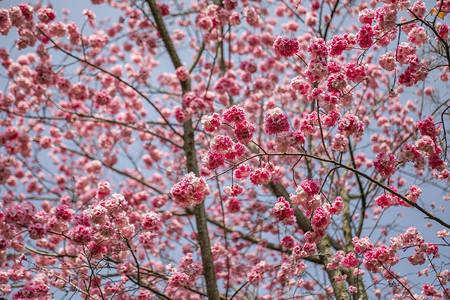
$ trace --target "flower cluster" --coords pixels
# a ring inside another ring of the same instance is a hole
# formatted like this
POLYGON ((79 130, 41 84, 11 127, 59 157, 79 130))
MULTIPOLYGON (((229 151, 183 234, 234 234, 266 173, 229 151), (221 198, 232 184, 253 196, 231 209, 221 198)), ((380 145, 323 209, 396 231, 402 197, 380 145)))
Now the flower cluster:
POLYGON ((230 197, 225 203, 225 205, 228 210, 228 212, 232 213, 236 213, 240 211, 241 207, 241 203, 239 199, 235 197, 230 197))
POLYGON ((364 24, 360 29, 356 37, 358 45, 362 48, 365 49, 369 48, 372 46, 373 42, 372 38, 376 35, 371 25, 367 24, 364 24))
POLYGON ((328 226, 331 222, 331 215, 329 211, 325 208, 323 206, 319 206, 314 210, 314 214, 311 220, 311 224, 314 231, 324 231, 328 226))
POLYGON ((380 29, 385 32, 392 30, 396 26, 397 16, 397 10, 390 5, 385 4, 384 6, 377 8, 376 13, 376 18, 378 22, 377 22, 379 29, 380 29))
POLYGON ((363 260, 363 265, 365 269, 371 272, 376 273, 383 271, 382 265, 394 265, 398 262, 399 258, 398 256, 392 255, 393 254, 390 250, 386 245, 382 245, 382 246, 375 248, 372 250, 365 253, 363 260))
POLYGON ((289 131, 289 127, 290 127, 287 115, 282 112, 280 108, 276 107, 266 113, 266 115, 264 119, 264 129, 266 133, 267 134, 271 135, 272 134, 277 134, 277 133, 289 131))
MULTIPOLYGON (((392 206, 398 205, 399 203, 400 198, 395 195, 391 193, 388 192, 380 196, 375 199, 376 204, 382 208, 388 208, 392 206)), ((397 190, 395 187, 391 186, 390 188, 395 191, 397 192, 397 190)))
POLYGON ((307 49, 312 59, 325 59, 328 55, 328 48, 325 42, 322 38, 313 38, 309 43, 308 49, 307 49))
POLYGON ((245 110, 241 107, 234 105, 223 112, 223 119, 229 123, 234 124, 235 126, 234 132, 237 139, 240 143, 244 144, 248 144, 251 140, 255 131, 256 131, 256 127, 250 122, 246 120, 245 110))
POLYGON ((364 236, 363 238, 353 237, 352 240, 356 252, 360 254, 363 254, 370 250, 374 247, 371 243, 368 237, 364 236))
POLYGON ((285 153, 289 153, 295 151, 296 148, 302 147, 305 141, 305 138, 301 131, 286 131, 278 133, 275 139, 275 148, 278 152, 285 153))
POLYGON ((299 49, 299 43, 297 39, 293 37, 294 38, 288 38, 282 35, 277 37, 273 43, 273 47, 278 55, 285 57, 290 57, 297 53, 299 49))
POLYGON ((289 202, 284 199, 284 197, 279 197, 277 202, 274 206, 272 210, 272 213, 282 224, 287 225, 291 225, 295 223, 294 208, 291 208, 289 202))
POLYGON ((433 138, 438 137, 442 129, 438 126, 436 127, 433 116, 428 116, 422 121, 419 120, 417 123, 417 127, 422 135, 425 136, 429 136, 433 138))
POLYGON ((342 36, 338 35, 335 35, 331 41, 330 44, 330 53, 332 56, 336 56, 340 55, 347 49, 348 43, 346 39, 342 36))
POLYGON ((273 268, 274 267, 265 261, 261 261, 258 263, 253 267, 251 269, 247 274, 249 283, 253 285, 258 286, 261 282, 263 278, 261 277, 264 273, 272 271, 273 268))
MULTIPOLYGON (((384 265, 395 265, 399 260, 399 256, 395 253, 404 247, 410 247, 415 246, 415 251, 413 255, 408 258, 409 262, 414 265, 422 264, 426 261, 425 254, 428 258, 432 254, 435 258, 439 257, 438 247, 436 245, 428 243, 424 243, 424 239, 420 235, 415 227, 409 227, 405 233, 400 234, 396 237, 391 238, 391 246, 382 245, 376 248, 372 245, 367 237, 360 239, 356 237, 353 238, 353 243, 357 253, 364 254, 363 263, 364 267, 369 271, 376 273, 382 271, 384 265)), ((386 274, 388 276, 392 275, 386 274)))
POLYGON ((302 133, 307 136, 309 135, 313 135, 316 131, 318 128, 318 116, 316 111, 313 112, 309 114, 304 114, 300 120, 299 128, 302 133))
POLYGON ((396 61, 395 57, 396 57, 395 53, 389 51, 379 57, 379 63, 382 68, 388 71, 390 71, 394 70, 396 65, 396 61))
POLYGON ((238 184, 234 184, 231 186, 225 186, 223 189, 224 193, 228 196, 235 196, 235 197, 241 194, 243 191, 244 190, 242 186, 238 184))
POLYGON ((37 15, 39 20, 44 23, 47 24, 54 20, 56 16, 55 12, 50 8, 46 7, 44 7, 39 9, 37 15))
POLYGON ((315 243, 306 242, 302 246, 298 244, 294 246, 294 247, 292 250, 292 258, 294 259, 303 258, 305 257, 314 255, 316 253, 317 247, 315 243))
POLYGON ((348 139, 345 135, 338 133, 334 136, 331 147, 334 151, 342 152, 346 152, 348 147, 348 139))
POLYGON ((208 132, 213 132, 218 129, 221 125, 221 119, 219 114, 215 113, 211 115, 204 115, 201 120, 202 125, 204 130, 208 132))
POLYGON ((321 205, 321 201, 319 193, 320 187, 313 179, 309 180, 304 179, 296 190, 296 194, 290 194, 290 200, 295 204, 301 206, 306 210, 312 211, 321 205))
POLYGON ((183 287, 188 285, 189 281, 189 276, 185 273, 176 271, 172 273, 169 279, 169 286, 178 288, 183 287))
POLYGON ((342 212, 343 208, 343 200, 339 195, 332 204, 329 210, 331 214, 338 215, 342 212))
POLYGON ((340 250, 333 255, 333 256, 331 260, 327 265, 327 269, 333 270, 339 268, 337 267, 341 266, 345 268, 350 268, 358 266, 359 262, 359 261, 356 257, 355 253, 351 252, 347 253, 347 255, 344 251, 340 250))
POLYGON ((240 164, 234 171, 233 176, 238 180, 243 180, 249 176, 251 172, 251 167, 247 164, 240 164))
POLYGON ((305 95, 307 94, 311 87, 309 84, 302 76, 298 75, 294 77, 293 77, 291 81, 291 89, 294 91, 298 91, 300 94, 305 95))
POLYGON ((295 238, 290 235, 286 236, 285 236, 281 239, 280 244, 281 245, 283 249, 293 249, 295 245, 295 238))
POLYGON ((392 175, 396 172, 395 163, 395 159, 394 155, 382 152, 378 154, 377 155, 374 161, 374 165, 375 169, 382 177, 386 178, 392 175))
POLYGON ((410 42, 414 44, 418 47, 421 47, 428 43, 428 42, 430 39, 430 38, 423 27, 414 27, 409 33, 407 37, 410 42))
POLYGON ((189 73, 185 67, 183 66, 177 68, 175 74, 180 81, 186 81, 189 77, 189 73))
POLYGON ((194 113, 203 111, 206 107, 206 104, 204 100, 200 97, 194 92, 190 91, 185 93, 184 92, 182 99, 182 103, 185 108, 189 109, 194 113))
POLYGON ((343 134, 348 137, 352 136, 356 139, 354 140, 359 140, 361 137, 364 131, 364 123, 361 121, 359 119, 356 115, 350 112, 347 112, 339 121, 338 132, 343 134))
POLYGON ((183 123, 185 122, 192 117, 193 112, 192 111, 190 108, 185 109, 180 106, 176 106, 173 111, 173 114, 176 119, 179 123, 183 123))
POLYGON ((342 91, 347 85, 346 76, 342 73, 334 73, 329 76, 327 80, 327 90, 332 93, 338 93, 342 91))
MULTIPOLYGON (((345 74, 348 80, 355 82, 353 83, 357 83, 366 78, 367 73, 366 66, 362 64, 350 63, 345 66, 345 74)), ((343 86, 343 83, 341 83, 341 88, 337 90, 341 90, 347 86, 343 86)))
POLYGON ((223 154, 219 153, 210 150, 206 152, 203 155, 201 160, 203 165, 210 170, 215 170, 225 164, 225 157, 223 154))
POLYGON ((142 224, 143 228, 147 229, 148 230, 153 230, 159 227, 161 222, 161 220, 157 212, 151 211, 153 212, 146 213, 143 218, 142 224))
POLYGON ((249 174, 250 178, 250 181, 255 185, 263 185, 268 184, 271 178, 271 171, 264 167, 260 168, 258 168, 249 174))
POLYGON ((234 132, 236 137, 238 141, 245 145, 249 143, 252 139, 253 135, 256 131, 256 127, 250 122, 246 120, 236 125, 234 132))
POLYGON ((171 188, 171 193, 175 202, 179 205, 185 207, 189 206, 193 206, 199 204, 203 201, 207 188, 207 184, 204 178, 195 176, 196 175, 192 172, 187 174, 177 183, 171 188))
POLYGON ((309 82, 310 83, 319 82, 323 80, 327 77, 328 73, 328 67, 326 63, 326 62, 315 59, 314 59, 309 62, 308 67, 308 68, 305 72, 305 74, 309 82))

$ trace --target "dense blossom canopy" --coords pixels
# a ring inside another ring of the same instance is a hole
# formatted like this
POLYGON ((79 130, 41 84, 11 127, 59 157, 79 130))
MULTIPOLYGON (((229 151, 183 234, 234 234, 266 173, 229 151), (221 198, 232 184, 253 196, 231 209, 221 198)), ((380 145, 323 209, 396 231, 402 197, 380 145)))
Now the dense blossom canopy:
POLYGON ((370 299, 450 299, 448 202, 450 198, 449 137, 450 1, 390 0, 353 1, 349 0, 201 0, 197 1, 117 0, 78 1, 82 10, 64 1, 0 2, 0 295, 9 299, 370 299))

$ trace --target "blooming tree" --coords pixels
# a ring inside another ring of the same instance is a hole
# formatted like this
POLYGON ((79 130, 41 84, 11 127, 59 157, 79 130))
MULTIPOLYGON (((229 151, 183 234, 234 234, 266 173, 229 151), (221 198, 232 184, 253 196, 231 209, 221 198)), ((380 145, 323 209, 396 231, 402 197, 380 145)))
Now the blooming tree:
POLYGON ((57 299, 76 297, 87 299, 277 299, 293 298, 342 299, 450 299, 448 260, 450 223, 445 213, 450 177, 448 149, 449 114, 448 82, 450 70, 449 0, 426 3, 414 0, 354 1, 349 0, 301 1, 200 0, 190 2, 90 0, 80 19, 66 9, 59 11, 43 1, 0 8, 1 58, 0 127, 0 294, 13 299, 57 299), (99 17, 104 11, 115 12, 107 18, 99 17))

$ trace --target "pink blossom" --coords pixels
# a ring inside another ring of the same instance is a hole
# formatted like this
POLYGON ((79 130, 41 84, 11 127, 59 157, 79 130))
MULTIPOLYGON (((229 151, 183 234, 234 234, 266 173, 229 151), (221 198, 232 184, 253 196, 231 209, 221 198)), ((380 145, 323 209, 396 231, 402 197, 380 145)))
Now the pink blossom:
POLYGON ((347 82, 344 74, 342 73, 335 73, 328 76, 327 83, 327 90, 332 93, 338 93, 342 91, 347 85, 347 82))
MULTIPOLYGON (((357 83, 361 81, 365 78, 366 78, 367 72, 367 67, 364 65, 352 63, 350 63, 346 65, 345 70, 345 74, 348 79, 356 83, 357 83)), ((341 90, 345 88, 346 84, 345 87, 342 82, 341 85, 341 90)))
POLYGON ((371 25, 371 24, 375 18, 375 11, 369 8, 366 8, 359 12, 359 18, 358 16, 359 21, 363 24, 367 24, 371 25))
POLYGON ((243 191, 244 190, 243 187, 238 184, 234 184, 230 187, 225 186, 223 189, 224 193, 228 196, 236 196, 240 195, 243 191))
POLYGON ((274 206, 272 210, 273 215, 282 223, 285 225, 291 225, 295 223, 294 210, 295 209, 291 208, 289 204, 283 197, 279 197, 277 202, 274 206))
POLYGON ((225 156, 222 154, 212 151, 207 151, 202 157, 202 162, 204 166, 210 170, 215 170, 225 164, 225 156))
POLYGON ((427 9, 425 3, 422 1, 417 1, 412 5, 410 9, 414 14, 415 15, 412 15, 409 11, 408 13, 413 16, 416 16, 419 18, 423 18, 427 12, 427 9))
POLYGON ((331 147, 334 150, 340 152, 346 152, 348 147, 348 138, 344 135, 338 133, 334 136, 333 141, 331 147))
POLYGON ((328 69, 327 64, 323 61, 321 61, 313 59, 314 60, 311 60, 305 73, 310 83, 321 81, 326 78, 326 77, 328 73, 328 69))
POLYGON ((249 143, 252 139, 253 135, 256 130, 255 126, 251 123, 245 120, 245 121, 238 123, 234 131, 234 133, 239 142, 240 142, 245 145, 249 143))
POLYGON ((410 43, 402 42, 397 48, 396 54, 396 58, 398 62, 402 65, 406 63, 408 58, 414 55, 415 55, 416 51, 415 47, 413 47, 410 43))
POLYGON ((303 180, 301 184, 296 188, 296 194, 290 194, 290 198, 293 203, 297 205, 301 205, 304 209, 312 211, 316 209, 317 207, 321 205, 321 200, 319 194, 320 186, 312 179, 310 180, 303 180))
POLYGON ((415 27, 409 32, 408 37, 407 37, 410 42, 420 47, 424 46, 429 40, 430 38, 426 32, 423 27, 415 27))
POLYGON ((8 10, 4 8, 1 8, 0 11, 0 33, 3 35, 7 35, 10 30, 11 29, 13 24, 12 23, 10 18, 10 14, 8 10))
POLYGON ((382 152, 377 155, 374 161, 374 165, 375 169, 382 177, 386 178, 390 176, 395 173, 396 170, 395 165, 395 157, 391 154, 386 153, 382 152))
POLYGON ((386 53, 380 56, 379 61, 380 66, 384 69, 390 71, 394 70, 396 65, 395 54, 395 53, 389 51, 389 52, 386 53))
POLYGON ((363 135, 364 127, 364 123, 361 121, 359 119, 356 115, 350 112, 347 112, 339 121, 338 132, 343 134, 347 136, 352 136, 356 138, 358 138, 363 135))
POLYGON ((145 214, 143 218, 142 224, 143 228, 147 229, 148 230, 153 230, 159 227, 161 222, 161 220, 157 212, 152 211, 150 212, 145 214))
POLYGON ((189 284, 189 277, 186 273, 178 272, 173 272, 169 279, 169 285, 175 287, 183 287, 189 284))
POLYGON ((433 116, 429 115, 431 116, 427 116, 423 121, 418 120, 420 121, 417 122, 417 126, 423 136, 427 136, 434 137, 438 136, 440 133, 440 127, 435 125, 433 116))
POLYGON ((45 7, 38 9, 38 19, 42 22, 46 24, 47 24, 54 20, 56 16, 55 12, 50 8, 46 7, 45 7))
POLYGON ((157 234, 153 232, 148 231, 144 231, 140 233, 138 238, 140 243, 144 249, 151 249, 155 247, 155 243, 154 240, 157 236, 157 234))
POLYGON ((305 95, 307 94, 311 87, 309 84, 302 76, 299 75, 291 79, 291 88, 292 90, 300 92, 300 94, 305 95))
POLYGON ((310 42, 309 46, 308 47, 308 51, 312 59, 321 59, 319 58, 325 59, 328 55, 328 48, 325 42, 322 38, 313 38, 310 42))
POLYGON ((319 206, 314 210, 314 214, 312 218, 311 223, 312 226, 315 231, 325 230, 331 222, 331 215, 329 211, 323 208, 323 206, 319 206))
POLYGON ((437 291, 433 285, 425 284, 422 287, 422 293, 426 296, 438 296, 439 292, 437 291))
POLYGON ((173 113, 176 119, 179 123, 183 123, 185 122, 192 117, 193 112, 192 111, 190 108, 185 109, 180 106, 176 106, 173 111, 173 113))
POLYGON ((372 38, 373 38, 375 34, 373 28, 368 24, 364 24, 366 25, 362 26, 357 34, 356 39, 358 44, 361 48, 366 49, 371 47, 373 43, 372 38))
POLYGON ((271 178, 271 176, 270 171, 265 168, 258 168, 249 174, 251 182, 256 185, 261 185, 268 184, 271 178))
POLYGON ((317 13, 315 12, 307 12, 306 14, 305 21, 305 25, 309 26, 307 27, 312 27, 316 26, 317 22, 317 13))
POLYGON ((175 73, 177 77, 180 81, 185 81, 189 78, 189 74, 187 70, 184 66, 182 66, 177 68, 175 73))
POLYGON ((336 56, 340 55, 347 49, 348 43, 346 39, 343 36, 335 35, 331 41, 330 44, 330 53, 332 56, 336 56))
POLYGON ((280 152, 284 152, 289 153, 294 151, 303 145, 305 141, 304 135, 299 131, 295 132, 289 131, 285 131, 283 132, 277 133, 277 135, 275 139, 276 146, 275 146, 277 151, 280 152))
POLYGON ((449 38, 449 27, 447 23, 442 24, 439 28, 439 36, 444 40, 448 40, 449 38))
POLYGON ((248 177, 251 171, 251 169, 249 165, 245 164, 240 164, 234 171, 234 177, 238 180, 242 180, 248 177))
POLYGON ((389 31, 393 29, 396 25, 397 15, 397 11, 390 5, 385 5, 376 9, 376 20, 377 18, 379 28, 384 31, 389 31))
POLYGON ((43 238, 46 234, 47 233, 45 229, 42 224, 38 223, 34 223, 28 227, 28 231, 31 239, 35 240, 43 238))
POLYGON ((235 197, 232 197, 226 201, 225 205, 230 213, 236 213, 240 211, 241 207, 241 203, 239 199, 235 197))
POLYGON ((264 129, 267 134, 275 134, 281 132, 289 131, 290 126, 288 121, 288 117, 282 112, 280 108, 275 108, 267 112, 264 121, 264 129))
POLYGON ((66 205, 59 205, 56 209, 55 213, 55 217, 59 220, 66 222, 70 221, 75 215, 75 212, 66 205))
POLYGON ((441 231, 437 232, 437 236, 440 238, 444 238, 450 235, 449 231, 446 229, 442 229, 441 231))
POLYGON ((273 47, 276 53, 281 56, 286 57, 290 57, 294 55, 299 49, 299 43, 297 39, 295 38, 290 38, 290 39, 282 35, 277 37, 273 43, 273 47))
POLYGON ((284 249, 292 249, 295 245, 295 240, 290 234, 289 236, 285 236, 281 239, 280 244, 283 248, 284 249))
POLYGON ((244 9, 244 14, 246 22, 251 26, 256 28, 260 26, 260 22, 261 20, 258 15, 254 7, 248 6, 247 5, 244 9))
POLYGON ((108 211, 105 207, 98 205, 96 205, 92 207, 86 212, 86 214, 92 224, 97 224, 101 225, 107 221, 107 215, 108 211))
POLYGON ((353 237, 352 240, 354 246, 357 253, 362 254, 372 249, 373 247, 373 246, 370 242, 369 238, 365 236, 361 239, 360 239, 357 237, 353 237))
POLYGON ((203 201, 207 187, 205 179, 201 177, 196 177, 194 173, 190 172, 192 173, 187 174, 177 183, 171 188, 171 193, 174 199, 177 204, 185 207, 197 205, 203 201))
POLYGON ((201 122, 205 131, 212 132, 214 132, 221 124, 221 122, 219 114, 215 113, 211 115, 207 115, 203 116, 201 122))
POLYGON ((249 283, 252 285, 257 286, 259 285, 262 279, 261 280, 261 276, 260 272, 256 271, 257 270, 253 270, 247 274, 249 283))
POLYGON ((224 120, 230 123, 238 124, 242 122, 246 119, 244 109, 238 106, 234 105, 223 112, 223 116, 224 120))

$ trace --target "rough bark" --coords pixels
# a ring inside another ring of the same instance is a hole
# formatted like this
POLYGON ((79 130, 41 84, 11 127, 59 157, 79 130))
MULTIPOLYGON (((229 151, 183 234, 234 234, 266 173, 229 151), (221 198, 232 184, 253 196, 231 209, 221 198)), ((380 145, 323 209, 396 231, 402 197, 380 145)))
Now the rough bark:
MULTIPOLYGON (((216 278, 214 264, 206 219, 204 203, 202 203, 194 207, 197 229, 197 239, 200 246, 203 266, 203 271, 205 278, 208 299, 220 299, 216 278)), ((155 0, 146 0, 151 10, 153 16, 160 36, 173 64, 175 69, 182 66, 181 62, 171 40, 159 10, 156 4, 155 0)), ((183 146, 186 157, 186 166, 188 172, 192 172, 198 176, 199 176, 199 171, 195 147, 194 132, 191 118, 183 124, 184 133, 183 136, 184 146, 183 146)), ((180 81, 183 94, 191 90, 190 80, 180 81)))

